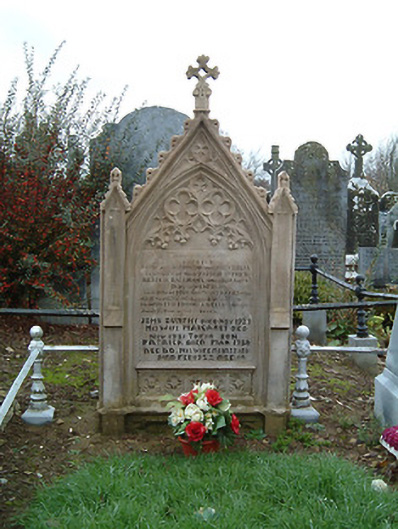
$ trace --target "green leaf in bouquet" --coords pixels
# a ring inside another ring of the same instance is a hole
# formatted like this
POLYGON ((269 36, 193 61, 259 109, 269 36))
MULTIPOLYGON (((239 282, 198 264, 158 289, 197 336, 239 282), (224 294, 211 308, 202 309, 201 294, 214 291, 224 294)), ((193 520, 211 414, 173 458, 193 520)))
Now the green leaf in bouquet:
POLYGON ((217 430, 226 426, 225 416, 221 415, 217 417, 215 424, 215 430, 217 430))
POLYGON ((228 400, 224 399, 221 403, 218 404, 217 408, 220 410, 224 412, 230 409, 230 402, 228 400))
POLYGON ((185 421, 178 429, 178 430, 175 431, 175 435, 178 436, 183 435, 185 433, 185 429, 189 421, 185 421))

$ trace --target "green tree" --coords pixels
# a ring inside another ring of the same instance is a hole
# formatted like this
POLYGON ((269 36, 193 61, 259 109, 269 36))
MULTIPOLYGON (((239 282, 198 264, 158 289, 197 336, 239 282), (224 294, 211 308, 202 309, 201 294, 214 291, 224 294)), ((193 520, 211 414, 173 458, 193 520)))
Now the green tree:
POLYGON ((365 158, 365 172, 367 177, 371 184, 379 193, 381 195, 388 191, 393 191, 398 192, 398 137, 391 136, 388 140, 382 143, 365 158))
POLYGON ((24 45, 24 51, 28 84, 21 103, 18 102, 17 80, 12 81, 7 97, 0 107, 0 183, 2 191, 0 210, 0 304, 12 307, 35 307, 42 296, 51 296, 66 303, 78 301, 82 282, 89 279, 94 262, 91 252, 93 228, 99 213, 99 205, 105 189, 109 173, 99 171, 95 176, 90 174, 88 168, 89 141, 99 131, 103 124, 116 119, 123 95, 113 99, 107 106, 105 93, 98 93, 86 107, 85 101, 88 79, 78 79, 76 67, 64 85, 58 84, 49 90, 47 86, 54 66, 64 42, 55 51, 42 72, 36 76, 34 68, 34 49, 24 45))

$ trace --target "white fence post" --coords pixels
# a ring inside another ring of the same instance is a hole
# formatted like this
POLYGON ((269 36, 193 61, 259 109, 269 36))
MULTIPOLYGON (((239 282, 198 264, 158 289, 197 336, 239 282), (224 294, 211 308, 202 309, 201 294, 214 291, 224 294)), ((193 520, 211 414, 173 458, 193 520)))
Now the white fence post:
POLYGON ((44 344, 41 338, 43 334, 41 327, 37 326, 31 327, 30 334, 32 339, 28 348, 31 353, 34 350, 40 350, 33 365, 32 384, 30 400, 30 403, 28 408, 21 417, 26 423, 36 425, 41 425, 52 422, 55 410, 54 407, 48 405, 43 380, 42 370, 43 352, 44 344))
POLYGON ((319 419, 319 414, 311 405, 308 382, 307 365, 307 360, 311 350, 310 343, 307 338, 309 334, 309 328, 304 325, 302 325, 297 328, 296 333, 297 338, 295 343, 297 356, 298 356, 298 370, 296 376, 296 382, 292 400, 291 416, 306 422, 317 422, 319 419))

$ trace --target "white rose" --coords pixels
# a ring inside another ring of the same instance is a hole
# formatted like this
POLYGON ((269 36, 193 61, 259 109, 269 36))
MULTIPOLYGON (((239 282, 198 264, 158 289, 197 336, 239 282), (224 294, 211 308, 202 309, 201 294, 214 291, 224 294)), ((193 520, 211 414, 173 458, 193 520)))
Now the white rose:
POLYGON ((185 412, 185 418, 195 422, 201 422, 203 418, 203 413, 201 409, 195 404, 191 403, 186 407, 185 412))
POLYGON ((173 411, 170 416, 170 424, 174 427, 175 427, 180 423, 184 421, 184 411, 181 409, 177 409, 173 411))
POLYGON ((209 404, 206 397, 204 395, 197 399, 196 404, 201 410, 206 411, 209 409, 209 404))

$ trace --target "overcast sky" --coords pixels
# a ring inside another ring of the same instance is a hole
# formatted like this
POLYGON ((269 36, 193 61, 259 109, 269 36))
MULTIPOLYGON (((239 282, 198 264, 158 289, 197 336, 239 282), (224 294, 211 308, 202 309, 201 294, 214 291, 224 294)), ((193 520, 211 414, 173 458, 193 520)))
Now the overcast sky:
POLYGON ((308 141, 318 141, 326 147, 332 159, 341 158, 347 144, 360 133, 374 146, 398 130, 398 0, 247 0, 238 2, 234 0, 144 0, 114 1, 70 0, 66 2, 42 0, 0 0, 0 101, 4 101, 11 79, 25 76, 23 42, 35 47, 38 70, 42 69, 60 41, 67 40, 54 71, 54 78, 65 80, 76 65, 80 65, 80 77, 91 77, 92 90, 103 90, 110 96, 119 95, 125 85, 129 86, 121 117, 143 104, 170 107, 192 116, 194 80, 188 81, 185 74, 189 65, 196 65, 196 59, 200 54, 210 55, 209 66, 219 66, 220 75, 217 81, 210 81, 213 94, 210 101, 211 117, 219 119, 222 130, 228 132, 236 146, 247 152, 260 150, 265 159, 269 158, 272 144, 280 145, 281 158, 291 159, 297 147, 308 141))

